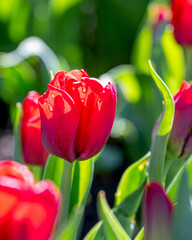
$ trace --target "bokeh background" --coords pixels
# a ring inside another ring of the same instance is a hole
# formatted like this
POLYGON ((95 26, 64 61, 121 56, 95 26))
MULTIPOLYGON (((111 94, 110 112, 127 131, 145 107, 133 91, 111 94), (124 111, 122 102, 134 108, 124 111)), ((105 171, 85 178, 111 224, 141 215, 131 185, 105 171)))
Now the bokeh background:
POLYGON ((184 55, 180 46, 175 42, 172 31, 172 27, 170 23, 171 15, 169 7, 169 1, 129 0, 19 0, 0 0, 0 111, 0 159, 13 159, 14 149, 14 128, 17 112, 16 102, 22 102, 29 90, 35 90, 41 93, 45 92, 47 84, 50 80, 49 71, 52 70, 55 74, 58 70, 85 69, 91 77, 96 77, 102 80, 112 80, 117 88, 117 114, 111 136, 105 148, 96 160, 94 182, 85 216, 85 222, 82 235, 86 233, 97 220, 95 198, 100 189, 105 190, 109 203, 113 204, 114 194, 121 175, 128 165, 140 158, 149 150, 150 146, 152 129, 162 109, 161 104, 161 98, 153 82, 148 69, 148 59, 151 59, 158 73, 167 84, 174 95, 185 75, 184 62, 184 55))

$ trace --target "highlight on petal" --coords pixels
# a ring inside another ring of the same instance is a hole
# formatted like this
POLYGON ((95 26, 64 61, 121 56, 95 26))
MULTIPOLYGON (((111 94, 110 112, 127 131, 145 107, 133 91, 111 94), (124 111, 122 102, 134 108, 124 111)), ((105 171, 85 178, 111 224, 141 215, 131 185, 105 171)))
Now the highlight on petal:
POLYGON ((171 239, 172 223, 172 215, 173 209, 172 205, 170 201, 166 195, 164 190, 159 184, 155 182, 151 182, 150 185, 146 186, 143 202, 143 214, 145 231, 144 238, 146 240, 169 240, 171 239))
POLYGON ((39 105, 41 117, 42 127, 41 126, 42 140, 44 145, 47 150, 51 153, 62 158, 67 159, 72 163, 76 157, 74 151, 74 142, 79 121, 80 116, 71 97, 64 91, 60 89, 58 89, 53 86, 49 85, 47 91, 44 95, 39 98, 39 105))

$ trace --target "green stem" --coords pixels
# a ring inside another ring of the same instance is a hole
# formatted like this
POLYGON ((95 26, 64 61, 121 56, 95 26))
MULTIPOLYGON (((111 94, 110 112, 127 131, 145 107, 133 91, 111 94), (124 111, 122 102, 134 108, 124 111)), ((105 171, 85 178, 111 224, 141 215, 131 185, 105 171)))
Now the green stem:
POLYGON ((62 220, 65 226, 67 224, 69 211, 70 194, 71 190, 71 181, 72 175, 73 163, 67 162, 69 161, 64 160, 63 171, 61 186, 61 191, 63 198, 62 218, 62 220))
POLYGON ((192 49, 190 48, 184 48, 185 62, 186 67, 186 71, 185 80, 187 81, 192 80, 192 49))

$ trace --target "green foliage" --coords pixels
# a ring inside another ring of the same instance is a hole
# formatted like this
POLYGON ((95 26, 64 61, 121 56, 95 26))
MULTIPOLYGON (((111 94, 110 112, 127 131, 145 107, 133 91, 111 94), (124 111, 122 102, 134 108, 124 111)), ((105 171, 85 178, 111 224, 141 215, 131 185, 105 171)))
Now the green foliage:
POLYGON ((103 223, 104 235, 105 235, 107 239, 114 240, 130 240, 130 238, 125 231, 113 213, 110 208, 106 200, 104 192, 100 192, 98 196, 98 212, 100 217, 103 221, 103 223))
POLYGON ((160 121, 154 134, 151 147, 151 156, 149 162, 149 177, 150 181, 152 180, 156 180, 162 182, 163 182, 164 172, 164 164, 167 147, 167 144, 170 131, 171 131, 174 114, 174 102, 171 94, 167 86, 166 85, 157 74, 153 68, 151 64, 151 62, 149 62, 150 70, 153 78, 159 90, 162 95, 163 101, 163 111, 160 118, 160 121))

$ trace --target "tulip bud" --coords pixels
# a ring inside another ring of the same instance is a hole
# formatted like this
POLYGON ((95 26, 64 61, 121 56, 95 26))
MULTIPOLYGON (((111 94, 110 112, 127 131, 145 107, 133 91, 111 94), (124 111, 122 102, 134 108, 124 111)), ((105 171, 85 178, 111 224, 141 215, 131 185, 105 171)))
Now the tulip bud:
POLYGON ((50 181, 42 181, 38 183, 34 183, 34 178, 32 174, 27 167, 16 162, 10 160, 0 161, 0 201, 1 205, 0 212, 0 233, 1 239, 13 240, 23 240, 21 239, 30 240, 46 240, 50 238, 52 231, 58 212, 60 204, 61 198, 58 190, 56 186, 50 181))
POLYGON ((144 234, 144 239, 147 240, 171 240, 172 222, 172 213, 173 209, 172 205, 170 201, 166 195, 164 190, 159 184, 155 182, 151 182, 146 188, 143 201, 143 205, 144 227, 145 227, 144 234))
POLYGON ((175 112, 172 130, 171 131, 168 144, 168 149, 171 154, 172 155, 178 158, 181 157, 185 157, 189 156, 192 152, 192 85, 190 85, 185 81, 184 81, 178 93, 174 96, 175 108, 175 112))
POLYGON ((103 86, 101 81, 94 78, 90 78, 84 70, 74 70, 69 72, 63 71, 58 72, 48 86, 45 94, 39 98, 39 105, 41 117, 41 122, 42 126, 41 130, 43 143, 48 152, 64 159, 72 163, 75 159, 80 160, 85 160, 97 154, 102 149, 110 134, 115 116, 116 106, 116 92, 112 83, 108 83, 107 85, 103 86))
POLYGON ((180 44, 184 46, 191 46, 192 44, 192 4, 191 0, 173 0, 172 3, 172 23, 174 27, 174 33, 176 41, 180 44))
POLYGON ((32 92, 29 92, 23 103, 23 115, 21 121, 21 137, 22 149, 25 163, 33 165, 39 165, 44 166, 48 157, 48 153, 45 149, 42 143, 41 136, 41 125, 40 114, 38 104, 38 98, 42 95, 34 91, 30 91, 32 92))

